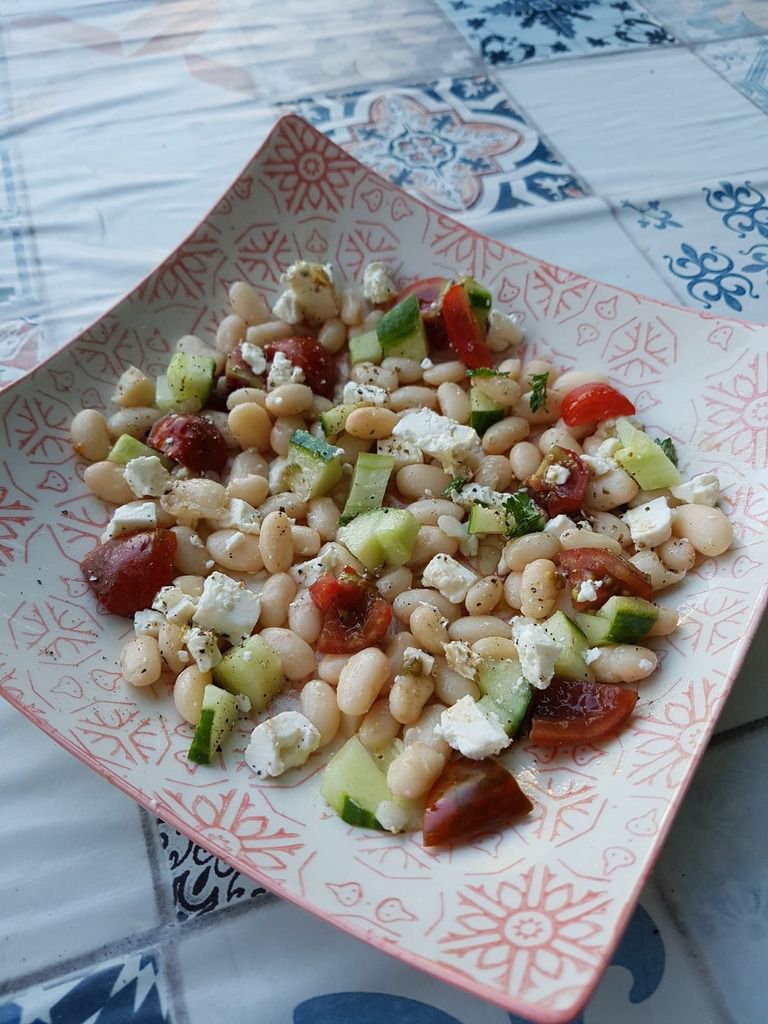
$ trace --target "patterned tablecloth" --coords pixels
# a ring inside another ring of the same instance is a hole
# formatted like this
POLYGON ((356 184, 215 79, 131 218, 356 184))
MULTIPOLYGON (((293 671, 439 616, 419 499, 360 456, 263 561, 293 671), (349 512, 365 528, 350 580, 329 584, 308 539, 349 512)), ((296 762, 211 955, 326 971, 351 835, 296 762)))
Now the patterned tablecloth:
MULTIPOLYGON (((185 235, 254 151, 280 111, 296 110, 362 160, 425 200, 505 242, 578 271, 685 305, 768 322, 768 2, 759 0, 351 0, 260 0, 0 0, 0 384, 10 383, 110 305, 185 235)), ((0 1024, 115 1022, 365 1024, 502 1024, 509 1016, 370 949, 273 897, 138 808, 4 706, 0 708, 0 1024)), ((768 768, 768 694, 759 667, 768 654, 764 635, 751 651, 687 801, 612 963, 581 1020, 589 1024, 666 1024, 684 1015, 698 1023, 768 1021, 768 802, 763 779, 768 768)), ((658 770, 674 770, 675 749, 658 734, 658 770)), ((746 400, 767 399, 766 368, 746 400)), ((0 541, 12 527, 0 494, 0 541)), ((714 625, 707 650, 728 643, 714 625)), ((697 710, 669 707, 668 715, 689 714, 694 728, 697 710)))

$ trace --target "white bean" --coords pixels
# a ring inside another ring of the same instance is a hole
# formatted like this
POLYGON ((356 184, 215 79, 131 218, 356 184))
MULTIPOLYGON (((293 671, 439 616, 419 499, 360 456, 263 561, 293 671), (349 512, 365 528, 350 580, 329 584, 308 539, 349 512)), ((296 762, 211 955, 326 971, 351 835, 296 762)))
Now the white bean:
POLYGON ((687 538, 696 551, 703 555, 711 557, 722 554, 730 547, 733 540, 733 526, 721 510, 703 505, 690 504, 676 507, 672 513, 672 529, 674 536, 687 538))
POLYGON ((491 613, 503 596, 503 582, 498 576, 490 576, 480 580, 470 588, 465 601, 465 606, 469 615, 487 615, 491 613))
POLYGON ((264 564, 260 548, 259 538, 252 534, 245 534, 233 529, 227 528, 211 532, 206 541, 206 549, 211 558, 219 565, 236 572, 256 572, 263 568, 264 564))
POLYGON ((538 440, 538 445, 539 449, 544 455, 548 454, 551 448, 557 446, 564 448, 579 454, 583 451, 579 442, 573 435, 568 428, 556 425, 544 430, 538 440))
POLYGON ((443 738, 435 734, 436 727, 439 725, 442 714, 445 708, 442 704, 431 704, 426 707, 416 722, 412 723, 403 733, 403 742, 406 747, 417 742, 423 743, 440 753, 447 759, 451 753, 451 749, 443 738))
POLYGON ((274 388, 266 397, 266 409, 274 417, 292 417, 305 412, 311 408, 314 398, 312 390, 305 383, 287 383, 274 388))
POLYGON ((657 620, 648 632, 647 636, 666 636, 673 632, 677 627, 679 620, 679 614, 677 609, 665 606, 657 606, 659 614, 657 620))
POLYGON ((160 628, 158 639, 160 654, 171 672, 177 675, 188 665, 190 658, 188 653, 184 648, 184 633, 181 627, 173 623, 166 623, 160 628))
POLYGON ((290 442, 290 438, 294 431, 298 429, 304 429, 305 424, 302 418, 295 416, 281 416, 276 420, 272 426, 269 438, 269 443, 275 453, 281 456, 286 456, 288 452, 290 442))
POLYGON ((133 407, 120 410, 108 418, 107 423, 108 431, 112 438, 116 439, 124 433, 142 441, 146 438, 154 424, 163 414, 160 410, 154 408, 138 407, 133 407))
POLYGON ((526 480, 536 472, 542 460, 540 451, 536 445, 527 441, 521 441, 512 448, 509 458, 512 471, 517 479, 521 481, 526 480))
POLYGON ((369 440, 389 438, 397 421, 397 416, 391 410, 379 407, 363 407, 352 411, 347 418, 345 425, 346 432, 352 436, 361 439, 369 440))
POLYGON ((238 498, 245 501, 253 507, 258 508, 266 499, 269 493, 269 487, 267 479, 259 474, 243 477, 237 477, 229 481, 226 487, 226 493, 229 498, 238 498))
POLYGON ((509 607, 516 610, 520 610, 522 603, 522 572, 510 572, 506 577, 504 581, 504 600, 509 607))
POLYGON ((474 681, 466 678, 458 673, 449 666, 444 658, 440 657, 435 660, 434 674, 436 695, 443 704, 451 706, 465 696, 469 695, 475 700, 479 699, 481 695, 479 687, 474 681))
POLYGON ((518 656, 516 647, 513 640, 502 637, 486 637, 477 641, 472 644, 472 650, 478 655, 483 658, 494 660, 517 660, 518 656))
POLYGON ((512 634, 511 626, 506 622, 494 616, 467 616, 459 618, 448 626, 450 640, 462 640, 471 644, 482 638, 496 636, 511 638, 512 634))
POLYGON ((634 682, 644 679, 654 671, 658 663, 657 655, 651 650, 640 646, 627 644, 618 644, 601 647, 598 658, 590 664, 597 682, 608 683, 634 682))
POLYGON ((617 554, 622 554, 621 544, 612 537, 606 534, 576 527, 569 527, 560 534, 560 546, 562 550, 570 550, 579 548, 602 549, 617 554))
POLYGON ((351 715, 367 714, 389 677, 390 668, 389 661, 382 651, 374 647, 370 647, 352 655, 340 673, 337 689, 337 699, 340 710, 351 715))
POLYGON ((396 618, 404 624, 409 623, 413 611, 422 604, 431 605, 437 608, 442 617, 452 621, 458 617, 458 607, 452 604, 445 597, 434 590, 423 588, 416 588, 403 592, 393 600, 393 611, 396 618))
POLYGON ((269 513, 263 521, 259 538, 259 546, 265 568, 271 573, 280 573, 287 572, 293 562, 294 550, 290 519, 284 512, 276 511, 269 513))
POLYGON ((288 337, 295 334, 295 326, 280 321, 272 321, 261 324, 249 326, 246 333, 246 341, 250 344, 260 347, 264 347, 270 343, 288 337))
POLYGON ((132 638, 128 641, 122 650, 120 664, 122 674, 126 681, 135 686, 146 686, 154 684, 159 679, 162 672, 162 664, 158 641, 153 637, 146 634, 132 638))
POLYGON ((232 312, 243 320, 247 325, 255 325, 265 323, 270 320, 270 311, 264 299, 245 281, 235 281, 229 287, 229 299, 232 312))
POLYGON ((400 722, 394 718, 390 710, 389 702, 385 697, 376 700, 363 719, 358 734, 360 741, 369 751, 376 752, 387 749, 399 734, 401 726, 400 722))
POLYGON ((85 484, 98 498, 116 505, 121 505, 135 500, 135 495, 125 479, 123 466, 107 461, 97 461, 86 467, 83 476, 85 484))
POLYGON ((556 536, 542 532, 527 534, 509 541, 504 548, 502 559, 507 569, 513 571, 522 571, 528 563, 537 559, 552 559, 560 551, 560 543, 556 536))
POLYGON ((324 655, 320 660, 318 664, 318 676, 323 680, 334 686, 338 684, 339 678, 342 670, 349 659, 347 655, 324 655))
POLYGON ((147 407, 152 406, 155 401, 155 382, 135 366, 130 366, 119 378, 115 394, 111 397, 114 403, 124 408, 140 406, 147 407))
POLYGON ((296 595, 297 585, 291 576, 286 572, 278 572, 269 577, 266 581, 261 593, 261 611, 259 620, 261 627, 284 627, 288 618, 288 608, 290 603, 296 595))
POLYGON ((463 509, 459 506, 447 499, 437 498, 426 498, 414 502, 408 506, 408 510, 421 525, 437 525, 440 517, 447 515, 461 520, 463 516, 463 509))
POLYGON ((402 357, 387 357, 382 360, 381 366, 386 369, 395 371, 397 373, 399 382, 406 385, 413 384, 422 379, 422 368, 418 361, 402 357))
POLYGON ((584 506, 590 510, 607 511, 627 503, 638 494, 639 488, 637 484, 630 475, 620 468, 616 468, 601 476, 590 480, 587 485, 584 500, 584 506))
POLYGON ((631 542, 631 536, 628 526, 619 517, 608 512, 595 512, 590 515, 592 527, 594 532, 611 538, 618 542, 621 547, 629 546, 631 542))
POLYGON ((492 455, 499 455, 512 452, 510 450, 529 435, 530 427, 526 420, 518 416, 510 416, 496 422, 485 431, 482 440, 482 447, 485 452, 492 455))
POLYGON ((482 461, 474 476, 473 482, 482 486, 486 486, 498 491, 506 491, 510 488, 513 478, 512 468, 508 459, 502 455, 487 455, 482 461))
POLYGON ((333 500, 327 497, 310 499, 306 515, 308 526, 317 531, 323 542, 331 541, 335 536, 338 526, 340 512, 333 500))
POLYGON ((235 314, 230 314, 222 319, 218 326, 216 334, 216 348, 219 353, 229 354, 235 347, 246 339, 247 324, 244 319, 235 314))
POLYGON ((655 550, 667 568, 675 572, 686 572, 694 567, 696 560, 696 550, 688 539, 680 537, 674 537, 659 545, 655 550))
POLYGON ((557 569, 554 563, 548 559, 540 558, 528 563, 523 570, 521 585, 521 610, 524 615, 537 620, 548 617, 552 613, 558 594, 557 577, 557 569))
POLYGON ((391 393, 389 403, 391 409, 397 412, 422 408, 436 409, 438 404, 438 394, 433 388, 409 385, 397 389, 391 393))
POLYGON ((334 318, 325 322, 318 333, 318 340, 320 344, 330 352, 335 354, 343 348, 347 341, 347 328, 343 321, 339 318, 334 318))
POLYGON ((386 573, 377 581, 376 586, 380 594, 387 600, 391 602, 398 596, 411 588, 413 580, 413 575, 410 569, 406 566, 401 566, 386 573))
POLYGON ((423 742, 417 741, 404 748, 402 752, 391 762, 387 774, 387 783, 394 796, 406 799, 416 799, 426 794, 445 768, 446 757, 423 742))
POLYGON ((424 370, 422 375, 425 382, 431 386, 439 388, 442 383, 462 383, 466 378, 466 365, 460 361, 454 360, 437 364, 424 370))
POLYGON ((229 428, 239 444, 242 448, 254 448, 261 452, 269 451, 270 444, 270 434, 272 427, 269 416, 265 409, 257 402, 249 402, 234 406, 229 413, 228 420, 229 428))
POLYGON ((437 554, 443 554, 454 555, 458 550, 459 543, 457 538, 447 534, 437 526, 421 526, 411 553, 410 565, 417 569, 424 566, 437 554))
POLYGON ((637 568, 648 576, 654 591, 664 589, 681 581, 686 573, 682 571, 673 571, 667 568, 654 551, 650 549, 644 549, 629 557, 629 561, 637 568))
POLYGON ((470 417, 470 401, 466 391, 456 383, 450 382, 443 382, 437 389, 437 396, 440 412, 444 415, 462 424, 468 424, 470 417))
POLYGON ((196 666, 191 666, 184 669, 175 680, 173 691, 173 697, 176 708, 183 719, 191 725, 197 725, 199 720, 205 687, 212 682, 212 672, 203 672, 196 666))
POLYGON ((260 635, 279 655, 284 673, 287 679, 293 681, 298 681, 305 679, 315 671, 316 666, 315 655, 312 647, 303 640, 290 629, 278 627, 268 627, 261 630, 260 635))
POLYGON ((412 724, 418 719, 427 701, 434 691, 434 681, 430 676, 422 675, 398 675, 395 679, 389 694, 389 705, 392 716, 399 722, 403 724, 412 724))
POLYGON ((334 689, 325 681, 318 679, 313 679, 306 683, 302 688, 300 695, 300 704, 302 712, 318 730, 320 734, 320 747, 325 746, 334 739, 339 729, 341 716, 338 706, 334 689))
POLYGON ((296 525, 291 526, 291 533, 293 544, 294 555, 299 558, 306 558, 313 557, 318 554, 322 543, 320 535, 317 531, 308 526, 296 525))
POLYGON ((314 603, 308 590, 302 590, 291 602, 288 607, 288 624, 290 629, 310 645, 315 644, 322 630, 324 622, 324 614, 314 603))

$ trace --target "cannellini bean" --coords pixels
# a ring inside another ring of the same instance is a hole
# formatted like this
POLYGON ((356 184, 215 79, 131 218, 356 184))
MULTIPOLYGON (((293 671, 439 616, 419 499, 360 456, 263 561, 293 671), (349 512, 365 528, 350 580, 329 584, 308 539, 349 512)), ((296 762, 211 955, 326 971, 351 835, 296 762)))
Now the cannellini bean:
POLYGON ((424 382, 433 387, 438 387, 444 383, 462 383, 466 378, 466 366, 463 362, 456 360, 436 364, 424 370, 422 375, 424 382))
POLYGON ((392 716, 399 722, 403 724, 412 724, 418 719, 427 701, 434 691, 434 681, 430 676, 422 675, 398 675, 391 688, 389 696, 389 706, 392 716))
POLYGON ((522 571, 518 572, 510 572, 506 577, 504 581, 504 600, 509 607, 516 610, 520 610, 522 603, 522 571))
POLYGON ((401 566, 386 573, 377 581, 376 585, 379 592, 385 599, 391 602, 398 596, 411 588, 413 580, 413 575, 410 569, 406 566, 401 566))
POLYGON ((86 485, 96 497, 113 504, 120 505, 133 501, 136 497, 125 479, 123 466, 105 460, 92 463, 84 471, 83 478, 86 485))
POLYGON ((237 498, 245 501, 253 507, 258 508, 266 499, 269 493, 269 487, 267 479, 263 476, 257 475, 233 478, 226 486, 226 493, 229 498, 237 498))
POLYGON ((309 410, 313 403, 314 396, 312 390, 304 383, 286 383, 275 388, 267 395, 265 403, 267 411, 273 416, 278 417, 296 416, 309 410))
POLYGON ((512 448, 527 437, 531 427, 526 420, 518 416, 510 416, 495 423, 485 431, 482 440, 482 447, 485 452, 492 455, 499 455, 510 452, 512 448))
POLYGON ((269 451, 270 444, 270 434, 272 427, 269 416, 265 409, 255 401, 237 405, 229 411, 228 420, 229 428, 239 444, 242 448, 254 448, 261 452, 269 451))
POLYGON ((681 581, 686 573, 682 571, 673 571, 668 569, 653 550, 644 549, 629 557, 629 561, 649 577, 654 591, 664 589, 681 581))
POLYGON ((557 576, 557 569, 554 563, 549 559, 541 558, 528 563, 523 570, 521 585, 521 610, 523 614, 534 619, 542 619, 547 617, 552 613, 558 595, 557 576))
POLYGON ((229 481, 240 478, 246 478, 253 475, 267 477, 268 473, 268 465, 266 460, 256 449, 247 449, 234 456, 229 467, 228 477, 229 481))
POLYGON ((348 326, 354 326, 362 323, 365 313, 363 300, 355 290, 348 288, 342 293, 340 319, 348 326))
POLYGON ((278 572, 268 578, 265 583, 261 595, 261 611, 259 620, 261 627, 281 627, 285 625, 288 618, 288 608, 290 603, 296 595, 297 587, 292 577, 287 572, 278 572))
POLYGON ((514 446, 510 452, 509 458, 512 471, 517 479, 521 481, 526 480, 536 472, 542 460, 541 453, 536 445, 527 441, 521 441, 514 446))
POLYGON ((659 545, 655 550, 667 568, 675 572, 686 572, 694 567, 696 560, 696 551, 690 540, 680 537, 673 537, 659 545))
POLYGON ((705 556, 716 556, 722 554, 730 547, 733 540, 733 528, 729 520, 720 509, 702 505, 690 504, 676 507, 672 513, 672 531, 674 536, 687 538, 696 551, 705 556))
MULTIPOLYGON (((357 438, 350 435, 345 432, 334 441, 334 445, 342 449, 342 463, 354 466, 360 453, 369 451, 373 440, 366 438, 357 438)), ((348 487, 348 479, 343 483, 348 487)))
POLYGON ((324 655, 320 660, 318 664, 318 677, 334 686, 338 684, 339 678, 342 670, 349 659, 347 655, 324 655))
POLYGON ((560 534, 560 546, 562 550, 571 550, 577 548, 603 549, 619 555, 623 552, 620 542, 605 534, 575 527, 569 527, 560 534))
POLYGON ((476 376, 472 382, 474 387, 481 391, 497 404, 507 407, 513 406, 519 401, 521 394, 521 387, 512 377, 476 376))
POLYGON ((482 461, 478 469, 475 473, 473 482, 483 486, 487 486, 494 490, 506 492, 511 485, 513 478, 512 468, 508 459, 502 455, 487 455, 482 461))
POLYGON ((307 523, 312 529, 316 530, 323 542, 332 540, 336 536, 340 514, 339 510, 331 498, 325 497, 311 499, 308 503, 306 515, 307 523))
POLYGON ((563 373, 550 384, 548 389, 550 393, 556 394, 562 400, 567 393, 585 384, 592 383, 601 383, 606 382, 607 378, 602 374, 590 371, 576 370, 571 370, 563 373))
POLYGON ((174 565, 180 572, 201 577, 208 575, 213 568, 212 561, 205 544, 197 533, 189 527, 176 525, 170 530, 176 535, 176 549, 174 557, 174 565))
POLYGON ((246 339, 247 324, 243 318, 233 313, 223 318, 218 326, 216 334, 216 348, 218 352, 229 354, 235 347, 246 339))
POLYGON ((426 794, 442 772, 446 763, 446 756, 422 742, 417 741, 404 748, 402 752, 391 762, 387 774, 387 783, 394 796, 406 799, 416 799, 426 794))
POLYGON ((620 468, 616 468, 601 476, 590 480, 587 486, 584 499, 584 506, 590 510, 607 511, 629 502, 637 495, 639 489, 637 484, 630 475, 620 468))
POLYGON ((367 440, 382 439, 390 436, 397 421, 395 413, 388 409, 380 407, 363 407, 352 411, 347 418, 345 426, 346 432, 354 437, 367 440))
POLYGON ((462 519, 464 509, 447 499, 437 498, 426 498, 414 502, 408 506, 408 510, 421 525, 436 525, 441 516, 451 516, 458 520, 462 519))
POLYGON ((409 385, 398 388, 391 393, 389 403, 391 409, 397 412, 422 408, 436 409, 438 404, 438 394, 433 388, 409 385))
POLYGON ((677 500, 672 497, 670 489, 658 489, 650 490, 640 489, 627 503, 628 507, 633 508, 651 501, 659 497, 665 497, 672 505, 677 504, 677 500))
POLYGON ((557 424, 543 431, 538 441, 538 446, 541 453, 545 455, 549 452, 552 447, 557 446, 571 450, 578 454, 582 452, 581 445, 569 430, 557 424))
POLYGON ((665 606, 657 606, 659 615, 657 620, 648 632, 647 636, 665 636, 673 632, 677 627, 679 620, 679 614, 677 609, 665 606))
POLYGON ((511 357, 502 361, 498 367, 501 372, 508 373, 514 380, 519 380, 522 366, 520 358, 515 357, 511 357))
POLYGON ((392 370, 396 372, 400 383, 406 385, 413 384, 422 379, 422 369, 420 363, 415 360, 402 357, 385 357, 380 365, 386 369, 392 370))
POLYGON ((313 557, 318 554, 322 543, 320 535, 317 531, 308 526, 292 525, 291 532, 294 555, 300 558, 306 558, 313 557))
POLYGON ((449 637, 444 618, 438 608, 429 604, 419 604, 412 611, 409 622, 410 629, 419 647, 435 655, 442 654, 444 643, 448 642, 449 637))
POLYGON ((352 715, 367 714, 389 677, 390 665, 386 655, 378 648, 370 647, 351 656, 342 670, 339 679, 337 689, 337 699, 340 710, 352 715))
POLYGON ((373 309, 367 313, 363 321, 363 327, 365 331, 372 330, 383 316, 385 312, 381 309, 373 309))
POLYGON ((198 725, 205 687, 212 682, 212 672, 202 672, 197 666, 189 666, 182 671, 175 680, 173 691, 173 697, 176 708, 183 719, 191 725, 198 725))
POLYGON ((203 418, 217 429, 230 450, 239 451, 241 447, 229 428, 228 413, 218 410, 206 410, 201 414, 203 418))
POLYGON ((364 716, 360 715, 349 715, 342 712, 340 716, 340 723, 338 737, 345 740, 357 734, 362 723, 364 716))
POLYGON ((156 408, 133 407, 119 410, 107 419, 107 427, 112 438, 116 439, 123 434, 128 434, 140 440, 145 440, 155 422, 164 414, 156 408))
POLYGON ((238 572, 256 572, 263 568, 263 561, 260 549, 259 538, 252 534, 245 534, 233 529, 227 528, 211 532, 206 541, 206 549, 211 558, 220 566, 238 572))
POLYGON ((183 574, 173 579, 173 586, 177 587, 184 593, 190 596, 199 597, 202 595, 204 587, 204 578, 196 574, 183 574))
POLYGON ((478 553, 474 560, 473 564, 476 570, 482 575, 488 575, 495 574, 500 561, 504 542, 501 537, 490 536, 480 541, 478 553))
POLYGON ((557 374, 553 364, 548 360, 539 358, 533 359, 527 362, 521 371, 521 376, 527 381, 533 375, 539 375, 545 372, 549 373, 548 384, 555 381, 557 374))
POLYGON ((250 344, 260 347, 264 347, 270 343, 296 334, 296 330, 294 326, 280 321, 273 321, 257 325, 249 326, 246 333, 246 341, 250 344))
POLYGON ((286 572, 292 564, 294 555, 294 545, 292 537, 291 522, 288 516, 283 512, 275 511, 269 513, 263 521, 259 538, 259 546, 265 568, 271 573, 277 573, 286 572))
POLYGON ((486 637, 477 641, 472 644, 472 649, 479 657, 495 660, 517 660, 518 656, 516 647, 513 640, 503 637, 486 637))
POLYGON ((503 595, 503 582, 498 576, 490 576, 480 580, 471 587, 465 600, 465 606, 469 615, 489 615, 500 601, 503 595))
POLYGON ((135 686, 146 686, 154 684, 159 679, 162 672, 162 663, 158 642, 154 637, 147 635, 142 635, 133 638, 128 641, 122 650, 120 662, 121 671, 126 681, 135 686))
POLYGON ((466 391, 456 383, 450 382, 445 382, 440 384, 437 390, 438 405, 442 414, 462 424, 468 424, 470 417, 470 401, 466 391))
POLYGON ((378 366, 372 363, 362 362, 352 367, 350 371, 350 379, 358 383, 375 385, 391 392, 398 388, 399 380, 397 373, 393 370, 378 366))
POLYGON ((469 695, 475 700, 479 699, 481 695, 479 687, 474 681, 466 678, 458 673, 449 666, 443 656, 435 659, 435 665, 433 674, 435 682, 435 693, 439 700, 447 706, 451 706, 465 696, 469 695))
POLYGON ((494 616, 464 616, 449 624, 448 631, 451 640, 462 640, 470 644, 485 637, 497 636, 511 638, 512 634, 511 626, 506 622, 494 616))
POLYGON ((596 681, 606 683, 634 682, 644 679, 655 670, 658 660, 654 651, 640 646, 627 644, 617 644, 599 648, 600 656, 591 665, 596 681))
MULTIPOLYGON (((561 400, 557 393, 548 392, 545 404, 534 412, 531 408, 532 391, 526 391, 513 408, 514 414, 523 417, 533 426, 547 426, 553 424, 560 418, 561 410, 561 400)), ((526 376, 524 385, 528 387, 528 380, 526 376)))
POLYGON ((304 518, 307 512, 307 502, 303 500, 291 492, 286 492, 282 491, 275 494, 265 500, 259 508, 265 518, 273 512, 278 511, 285 513, 288 517, 297 520, 304 518))
POLYGON ((393 611, 396 618, 404 624, 408 623, 414 609, 423 604, 431 605, 437 608, 442 617, 452 621, 458 617, 458 607, 454 605, 446 598, 434 590, 423 588, 416 588, 403 592, 393 600, 393 611))
POLYGON ((315 644, 322 630, 324 622, 324 614, 314 603, 308 590, 301 590, 288 607, 288 624, 290 629, 310 645, 315 644))
POLYGON ((291 681, 299 681, 306 678, 315 672, 316 664, 314 651, 310 645, 290 629, 279 627, 268 627, 261 630, 260 635, 279 655, 286 678, 291 681))
POLYGON ((528 563, 537 559, 552 559, 560 551, 560 544, 558 538, 552 534, 542 533, 532 533, 510 540, 504 548, 502 558, 507 570, 516 571, 522 571, 528 563))
POLYGON ((161 497, 160 504, 163 510, 183 522, 187 522, 203 518, 215 518, 224 513, 228 501, 224 487, 215 481, 200 478, 174 480, 170 490, 161 497))
POLYGON ((347 328, 343 321, 339 318, 334 318, 325 322, 318 332, 318 340, 320 344, 330 352, 335 354, 343 348, 347 341, 347 328))
POLYGON ((628 526, 618 517, 608 512, 594 512, 590 516, 593 531, 598 534, 609 537, 617 541, 622 548, 631 544, 631 536, 628 526))
POLYGON ((403 742, 406 747, 417 742, 423 743, 440 753, 447 759, 451 754, 451 748, 442 737, 435 733, 445 707, 441 704, 429 704, 423 711, 418 720, 405 729, 403 735, 403 742))
POLYGON ((148 407, 153 405, 155 400, 155 385, 153 380, 135 366, 130 366, 119 378, 115 394, 111 397, 114 403, 124 408, 137 407, 148 407))
POLYGON ((391 713, 388 699, 382 698, 376 700, 364 718, 359 728, 358 737, 363 745, 371 752, 377 752, 388 748, 400 732, 401 724, 391 713))
POLYGON ((226 360, 226 355, 217 351, 216 349, 207 344, 196 335, 184 335, 177 340, 174 347, 176 352, 197 355, 202 355, 212 358, 216 361, 216 372, 219 373, 223 372, 226 360))
POLYGON ((181 627, 173 623, 166 623, 160 628, 158 639, 160 654, 171 672, 177 675, 187 666, 190 660, 190 656, 184 648, 184 633, 181 627))
POLYGON ((304 429, 304 421, 301 417, 295 416, 281 416, 273 423, 269 438, 269 443, 275 453, 281 456, 286 456, 288 452, 291 434, 297 429, 304 429))
MULTIPOLYGON (((410 632, 404 630, 398 632, 386 643, 385 650, 389 663, 390 667, 388 682, 392 682, 397 674, 399 674, 402 668, 405 651, 408 647, 416 646, 416 640, 410 632)), ((382 692, 386 692, 386 685, 382 692)))
POLYGON ((420 499, 424 497, 438 497, 450 483, 451 477, 439 467, 418 464, 406 466, 399 470, 396 476, 396 485, 401 494, 405 497, 412 500, 420 499))
POLYGON ((251 325, 263 324, 270 320, 270 313, 269 308, 263 298, 246 281, 235 281, 229 287, 229 299, 232 312, 243 320, 246 324, 251 325))
POLYGON ((410 564, 415 568, 422 568, 437 554, 442 553, 452 555, 457 552, 459 543, 457 538, 447 534, 437 526, 421 526, 412 550, 410 564))
POLYGON ((339 729, 341 716, 338 706, 334 689, 326 682, 320 679, 313 679, 306 683, 302 688, 300 695, 300 705, 302 712, 318 730, 320 734, 320 747, 325 746, 334 739, 339 729))

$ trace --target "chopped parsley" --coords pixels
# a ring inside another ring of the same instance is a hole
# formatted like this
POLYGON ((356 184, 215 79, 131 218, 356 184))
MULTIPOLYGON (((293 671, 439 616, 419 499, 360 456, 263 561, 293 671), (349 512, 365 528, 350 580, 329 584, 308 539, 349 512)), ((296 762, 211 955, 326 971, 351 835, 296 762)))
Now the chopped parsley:
POLYGON ((469 483, 470 478, 454 477, 441 493, 440 497, 450 498, 453 492, 454 493, 458 494, 465 485, 469 483))
POLYGON ((655 443, 659 446, 667 457, 673 464, 676 468, 678 465, 678 457, 675 445, 671 438, 668 437, 663 439, 655 439, 655 443))
POLYGON ((509 378, 510 373, 506 371, 501 371, 487 367, 479 367, 481 368, 467 370, 467 375, 470 379, 477 377, 494 377, 509 378))
POLYGON ((547 523, 540 508, 524 490, 519 490, 508 498, 504 504, 507 515, 508 535, 512 537, 517 537, 536 532, 541 532, 547 523))
POLYGON ((546 400, 547 402, 547 389, 549 374, 549 370, 539 374, 532 374, 529 379, 531 384, 530 408, 533 413, 542 408, 547 411, 546 400))

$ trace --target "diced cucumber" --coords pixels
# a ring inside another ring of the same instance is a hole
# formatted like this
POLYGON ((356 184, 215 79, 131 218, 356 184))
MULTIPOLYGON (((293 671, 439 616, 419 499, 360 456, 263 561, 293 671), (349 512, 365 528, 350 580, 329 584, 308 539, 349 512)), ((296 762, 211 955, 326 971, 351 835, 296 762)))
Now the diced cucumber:
POLYGON ((507 519, 505 511, 498 507, 490 507, 479 504, 472 504, 468 520, 468 534, 505 534, 507 530, 507 519))
POLYGON ((230 693, 213 684, 208 684, 204 691, 200 715, 187 756, 190 761, 202 764, 208 764, 216 752, 233 730, 239 714, 236 698, 230 693))
POLYGON ((475 319, 483 331, 487 331, 492 303, 492 296, 489 290, 473 278, 467 276, 462 283, 475 319))
POLYGON ((545 629, 561 649, 554 666, 555 674, 565 679, 592 682, 594 678, 592 671, 584 661, 583 654, 590 646, 587 638, 575 622, 559 610, 543 623, 545 629))
POLYGON ((213 670, 214 680, 231 693, 244 695, 250 699, 252 711, 259 712, 265 709, 281 689, 285 680, 280 656, 262 637, 255 635, 229 649, 223 656, 221 661, 213 670))
POLYGON ((346 546, 371 572, 386 564, 395 567, 405 564, 410 558, 419 530, 419 523, 407 509, 381 508, 360 514, 348 524, 340 528, 337 535, 338 542, 346 546))
POLYGON ((664 452, 647 434, 637 429, 626 419, 619 419, 616 423, 616 430, 623 447, 616 451, 613 457, 617 463, 623 467, 643 490, 655 490, 673 486, 682 483, 681 474, 664 452))
POLYGON ((320 420, 323 431, 327 439, 334 440, 343 433, 348 416, 355 409, 360 407, 360 403, 353 404, 338 404, 320 415, 320 420))
POLYGON ((477 683, 484 695, 479 702, 481 706, 497 713, 508 736, 514 736, 522 724, 532 696, 532 687, 524 677, 519 662, 514 659, 485 659, 478 670, 477 683))
POLYGON ((381 508, 389 479, 395 464, 394 458, 390 456, 370 453, 360 453, 357 457, 350 490, 346 503, 339 521, 344 526, 361 513, 381 508))
POLYGON ((387 785, 386 776, 357 737, 353 735, 340 749, 329 762, 323 773, 320 789, 321 795, 336 813, 348 824, 375 829, 383 829, 376 817, 376 810, 383 801, 398 802, 387 785))
POLYGON ((194 401, 198 403, 198 408, 202 408, 209 397, 214 381, 217 360, 211 356, 182 352, 178 352, 173 355, 167 370, 167 384, 175 402, 178 403, 194 401))
POLYGON ((397 356, 420 361, 427 356, 428 352, 426 333, 417 296, 412 294, 395 306, 380 319, 376 326, 376 335, 384 356, 397 356))
POLYGON ((289 489, 301 499, 306 500, 327 494, 342 478, 341 450, 314 436, 304 430, 297 429, 291 434, 285 472, 285 476, 289 489))
POLYGON ((595 615, 576 615, 576 621, 593 647, 608 643, 635 643, 644 638, 658 619, 658 607, 650 602, 639 598, 627 596, 613 596, 599 610, 595 615))
POLYGON ((383 355, 382 347, 378 338, 377 331, 374 329, 350 339, 348 344, 351 366, 361 362, 370 362, 378 364, 382 361, 383 355))
POLYGON ((477 385, 473 383, 470 390, 470 424, 481 437, 487 429, 495 423, 504 418, 504 407, 496 402, 483 392, 477 385))
POLYGON ((141 457, 158 457, 166 468, 170 469, 173 464, 172 460, 157 450, 148 446, 142 442, 128 434, 122 434, 118 438, 107 456, 108 460, 119 465, 127 465, 131 460, 141 457))

